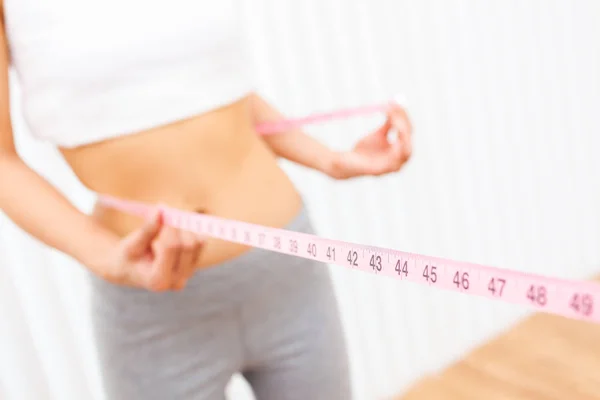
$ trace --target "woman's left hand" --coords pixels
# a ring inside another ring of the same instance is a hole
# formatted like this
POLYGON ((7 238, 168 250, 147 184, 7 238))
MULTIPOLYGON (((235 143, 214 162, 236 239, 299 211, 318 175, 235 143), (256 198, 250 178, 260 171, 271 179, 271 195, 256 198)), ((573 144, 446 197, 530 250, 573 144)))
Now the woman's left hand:
POLYGON ((331 169, 330 176, 336 179, 347 179, 360 176, 379 176, 387 173, 399 171, 410 158, 412 151, 411 137, 412 133, 412 127, 408 116, 404 108, 394 103, 387 114, 387 118, 384 124, 374 132, 361 139, 351 151, 335 153, 331 169), (393 142, 388 141, 388 132, 394 129, 397 133, 397 140, 393 142))

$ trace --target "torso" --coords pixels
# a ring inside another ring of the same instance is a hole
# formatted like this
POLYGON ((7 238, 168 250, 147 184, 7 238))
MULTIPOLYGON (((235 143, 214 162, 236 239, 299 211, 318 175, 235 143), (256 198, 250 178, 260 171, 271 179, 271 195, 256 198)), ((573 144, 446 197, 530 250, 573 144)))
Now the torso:
MULTIPOLYGON (((0 0, 4 5, 5 22, 12 62, 19 78, 24 115, 34 136, 57 144, 68 163, 84 185, 93 191, 122 198, 166 205, 271 226, 283 226, 294 217, 301 205, 300 197, 268 148, 253 128, 248 95, 252 87, 243 33, 238 29, 237 6, 233 0, 200 0, 191 8, 188 1, 111 0, 93 3, 63 0, 43 4, 35 0, 0 0)), ((248 249, 232 243, 208 239, 199 266, 210 266, 237 256, 248 249)), ((97 220, 120 235, 126 235, 142 223, 137 218, 98 206, 93 211, 97 220)))
MULTIPOLYGON (((301 198, 288 178, 279 166, 275 157, 254 130, 249 113, 248 99, 245 98, 231 105, 176 123, 127 136, 72 149, 61 149, 63 156, 74 172, 85 186, 96 192, 124 198, 152 203, 160 203, 190 211, 195 211, 275 227, 282 227, 293 218, 301 206, 301 198)), ((198 267, 210 266, 238 256, 248 249, 244 246, 219 240, 208 238, 198 267)), ((143 223, 140 219, 97 205, 93 213, 97 220, 120 235, 125 235, 143 223)))

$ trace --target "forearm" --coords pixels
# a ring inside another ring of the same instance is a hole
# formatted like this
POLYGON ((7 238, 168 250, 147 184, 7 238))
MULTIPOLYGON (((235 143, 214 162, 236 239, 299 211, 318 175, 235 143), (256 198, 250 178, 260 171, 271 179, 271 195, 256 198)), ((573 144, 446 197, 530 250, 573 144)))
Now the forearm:
MULTIPOLYGON (((263 139, 276 155, 309 168, 316 170, 331 176, 332 166, 337 153, 332 150, 317 140, 306 134, 299 129, 293 129, 282 134, 272 134, 263 136, 263 139)), ((252 97, 252 111, 255 123, 259 123, 269 121, 274 121, 283 119, 283 115, 259 96, 255 94, 252 97)))
POLYGON ((115 236, 95 222, 93 218, 79 211, 61 194, 48 182, 25 164, 17 155, 0 155, 0 209, 22 229, 43 243, 64 253, 93 269, 99 253, 117 240, 115 236))

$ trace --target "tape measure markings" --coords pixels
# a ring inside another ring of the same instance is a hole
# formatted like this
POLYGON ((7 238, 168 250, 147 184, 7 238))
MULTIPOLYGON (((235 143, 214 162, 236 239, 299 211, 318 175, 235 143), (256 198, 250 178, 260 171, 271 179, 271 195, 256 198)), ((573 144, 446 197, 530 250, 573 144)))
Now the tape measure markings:
MULTIPOLYGON (((296 232, 207 215, 188 212, 160 205, 166 224, 202 235, 262 249, 346 267, 352 269, 434 287, 526 306, 543 312, 600 323, 600 314, 594 304, 600 295, 600 284, 561 279, 411 253, 385 248, 329 239, 309 234, 296 232)), ((108 206, 143 217, 149 216, 157 207, 142 203, 101 196, 100 201, 108 206)))
MULTIPOLYGON (((592 282, 567 280, 470 263, 456 261, 384 248, 334 240, 317 236, 207 215, 188 212, 165 206, 159 206, 168 225, 211 237, 293 256, 305 258, 406 281, 525 306, 541 311, 566 317, 600 323, 600 313, 595 305, 600 298, 600 285, 592 282)), ((387 111, 392 103, 351 108, 316 114, 301 118, 262 122, 256 126, 257 133, 265 135, 278 133, 300 125, 387 111)), ((110 207, 146 218, 156 210, 156 206, 100 195, 99 201, 110 207)), ((396 95, 392 101, 404 106, 406 102, 402 95, 396 95)))

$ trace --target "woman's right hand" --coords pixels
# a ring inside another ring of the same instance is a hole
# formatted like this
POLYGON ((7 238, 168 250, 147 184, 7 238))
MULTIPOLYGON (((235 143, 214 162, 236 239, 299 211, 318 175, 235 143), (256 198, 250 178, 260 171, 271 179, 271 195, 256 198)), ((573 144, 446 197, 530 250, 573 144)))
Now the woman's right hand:
POLYGON ((94 269, 98 270, 101 277, 110 282, 117 284, 144 288, 153 291, 182 290, 194 272, 203 243, 202 239, 193 233, 173 228, 164 224, 161 213, 157 212, 154 216, 145 222, 142 226, 119 241, 102 256, 102 261, 94 269))

